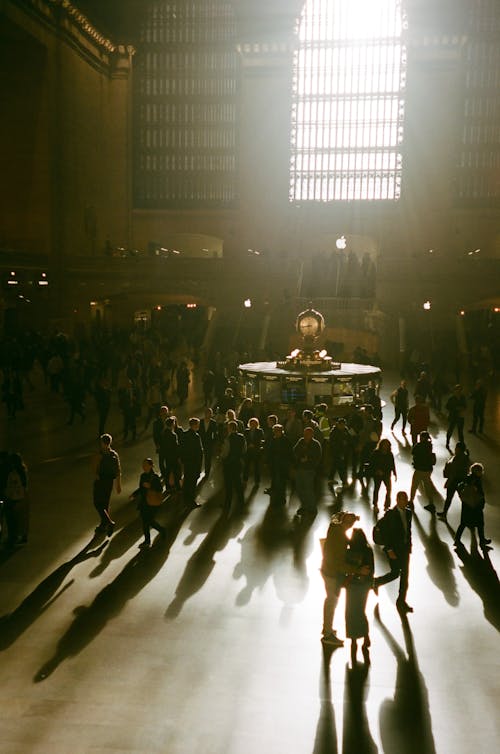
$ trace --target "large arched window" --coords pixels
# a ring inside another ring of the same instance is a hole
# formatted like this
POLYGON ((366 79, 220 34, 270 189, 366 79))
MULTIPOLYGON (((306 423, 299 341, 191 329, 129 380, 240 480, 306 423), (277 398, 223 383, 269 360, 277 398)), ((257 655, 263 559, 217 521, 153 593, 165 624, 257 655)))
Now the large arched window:
POLYGON ((134 86, 134 204, 139 208, 194 207, 230 207, 236 199, 236 169, 239 81, 239 58, 235 46, 235 16, 229 0, 144 0, 145 8, 135 63, 134 86))
POLYGON ((402 36, 403 26, 401 0, 306 0, 300 18, 298 32, 299 42, 294 61, 294 79, 292 123, 290 202, 319 202, 365 200, 394 200, 400 197, 405 73, 406 60, 402 36))

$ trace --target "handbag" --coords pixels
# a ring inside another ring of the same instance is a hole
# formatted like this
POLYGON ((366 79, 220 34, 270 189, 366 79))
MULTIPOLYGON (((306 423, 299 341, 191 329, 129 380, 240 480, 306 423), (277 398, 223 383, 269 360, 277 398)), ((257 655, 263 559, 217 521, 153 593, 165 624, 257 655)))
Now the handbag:
POLYGON ((153 507, 157 507, 161 505, 163 501, 163 492, 159 490, 147 489, 146 499, 147 505, 153 507))

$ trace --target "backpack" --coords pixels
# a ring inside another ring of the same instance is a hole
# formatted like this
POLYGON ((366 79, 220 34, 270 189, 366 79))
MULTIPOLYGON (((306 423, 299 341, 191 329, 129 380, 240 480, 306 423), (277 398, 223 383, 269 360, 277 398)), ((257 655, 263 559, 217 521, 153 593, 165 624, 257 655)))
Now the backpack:
POLYGON ((372 539, 374 543, 381 546, 385 546, 387 544, 386 540, 387 522, 387 511, 382 518, 377 521, 373 528, 372 533, 372 539))

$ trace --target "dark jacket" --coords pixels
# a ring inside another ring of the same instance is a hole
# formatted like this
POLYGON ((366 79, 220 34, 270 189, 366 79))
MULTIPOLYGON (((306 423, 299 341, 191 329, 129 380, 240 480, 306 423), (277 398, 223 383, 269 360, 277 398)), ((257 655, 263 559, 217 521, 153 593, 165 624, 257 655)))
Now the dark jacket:
POLYGON ((433 450, 431 441, 421 440, 416 443, 412 450, 413 464, 414 469, 420 471, 432 471, 433 468, 436 462, 436 456, 433 450))
POLYGON ((181 458, 185 468, 201 469, 203 457, 203 449, 201 439, 199 433, 190 428, 183 435, 182 444, 180 448, 181 458))
POLYGON ((406 531, 404 527, 400 510, 396 505, 387 511, 382 520, 382 526, 384 541, 384 547, 385 551, 392 550, 399 558, 411 551, 411 535, 412 511, 409 506, 404 509, 404 514, 407 522, 406 531))
POLYGON ((263 429, 259 427, 254 429, 245 429, 244 435, 247 447, 247 455, 254 457, 254 456, 259 454, 262 449, 264 440, 264 433, 263 429))
POLYGON ((205 419, 200 420, 200 424, 199 433, 203 447, 204 448, 210 447, 218 441, 218 434, 217 423, 213 418, 209 420, 207 427, 205 424, 205 419))
POLYGON ((313 438, 308 444, 303 437, 295 445, 293 450, 297 469, 300 470, 311 470, 316 471, 321 462, 322 456, 322 448, 320 442, 313 438))
POLYGON ((221 456, 222 454, 223 465, 225 469, 242 470, 243 459, 246 451, 246 442, 244 436, 240 433, 235 433, 233 432, 226 437, 221 456))

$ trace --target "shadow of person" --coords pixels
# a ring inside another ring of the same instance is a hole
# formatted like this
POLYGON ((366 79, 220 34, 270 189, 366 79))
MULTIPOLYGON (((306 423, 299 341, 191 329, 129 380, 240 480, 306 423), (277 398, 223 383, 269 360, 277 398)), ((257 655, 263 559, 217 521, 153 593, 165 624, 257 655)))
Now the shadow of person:
POLYGON ((289 530, 285 528, 286 514, 283 510, 268 508, 262 522, 251 527, 247 530, 244 537, 238 540, 241 546, 240 560, 236 565, 233 572, 233 578, 238 579, 244 577, 246 582, 243 588, 236 597, 235 605, 240 606, 248 604, 254 591, 263 588, 271 574, 274 566, 283 550, 290 542, 289 530))
POLYGON ((277 506, 270 503, 267 508, 261 522, 256 528, 256 536, 262 548, 271 552, 282 549, 285 546, 289 545, 291 540, 290 533, 289 520, 285 506, 277 506))
POLYGON ((462 562, 461 570, 470 587, 475 591, 483 602, 484 617, 500 632, 500 585, 498 576, 487 552, 480 554, 476 547, 469 553, 465 547, 461 544, 455 548, 457 556, 462 562))
POLYGON ((418 516, 414 514, 413 519, 416 529, 424 547, 425 553, 427 560, 427 571, 432 581, 442 592, 448 604, 454 607, 458 606, 459 602, 459 596, 457 584, 453 571, 455 567, 454 560, 450 549, 447 543, 441 540, 437 531, 437 521, 435 516, 430 517, 429 533, 426 532, 418 516))
POLYGON ((118 615, 123 609, 128 601, 137 595, 158 573, 167 559, 172 545, 176 538, 185 516, 179 516, 175 521, 171 521, 166 538, 149 550, 139 552, 129 561, 115 579, 99 592, 90 606, 80 606, 74 609, 74 620, 58 643, 54 656, 45 663, 36 674, 34 678, 35 683, 41 682, 51 675, 64 660, 77 655, 104 629, 108 622, 118 615))
POLYGON ((395 434, 394 430, 391 430, 391 434, 397 445, 398 449, 398 453, 403 457, 411 457, 412 446, 406 434, 402 435, 404 442, 402 442, 395 434))
POLYGON ((203 503, 196 516, 191 518, 188 528, 188 533, 183 542, 184 545, 188 546, 193 543, 198 535, 207 534, 210 530, 218 513, 220 514, 220 506, 222 497, 219 490, 211 496, 207 501, 203 503))
POLYGON ((402 625, 405 642, 405 651, 400 647, 381 619, 377 606, 375 610, 375 618, 379 629, 397 660, 397 674, 394 694, 394 698, 385 700, 380 707, 379 716, 381 740, 384 754, 436 754, 429 705, 428 694, 423 677, 419 669, 409 623, 405 616, 401 616, 402 625))
POLYGON ((342 754, 376 754, 378 749, 371 735, 366 712, 366 684, 369 672, 369 665, 357 663, 351 668, 346 664, 346 671, 344 693, 343 734, 342 754))
POLYGON ((337 754, 338 750, 335 715, 331 694, 330 661, 334 648, 325 646, 323 648, 323 658, 319 684, 319 690, 320 708, 312 754, 337 754))
POLYGON ((236 537, 243 526, 243 516, 233 516, 229 519, 223 512, 217 520, 198 548, 189 559, 186 564, 185 569, 177 586, 174 598, 167 608, 165 614, 165 618, 174 619, 179 615, 185 602, 203 587, 210 575, 215 565, 214 555, 216 551, 224 549, 230 539, 236 537))
POLYGON ((95 578, 101 575, 105 570, 113 561, 121 558, 139 538, 141 533, 141 526, 139 518, 134 518, 131 522, 117 531, 112 538, 103 543, 108 546, 104 550, 100 561, 89 575, 89 578, 95 578))
POLYGON ((96 538, 94 537, 82 550, 69 560, 63 563, 38 584, 34 589, 12 613, 0 617, 0 650, 6 649, 28 628, 32 625, 39 616, 48 609, 63 592, 72 585, 73 579, 60 588, 66 578, 74 567, 88 559, 98 557, 107 543, 103 543, 94 549, 96 538))

